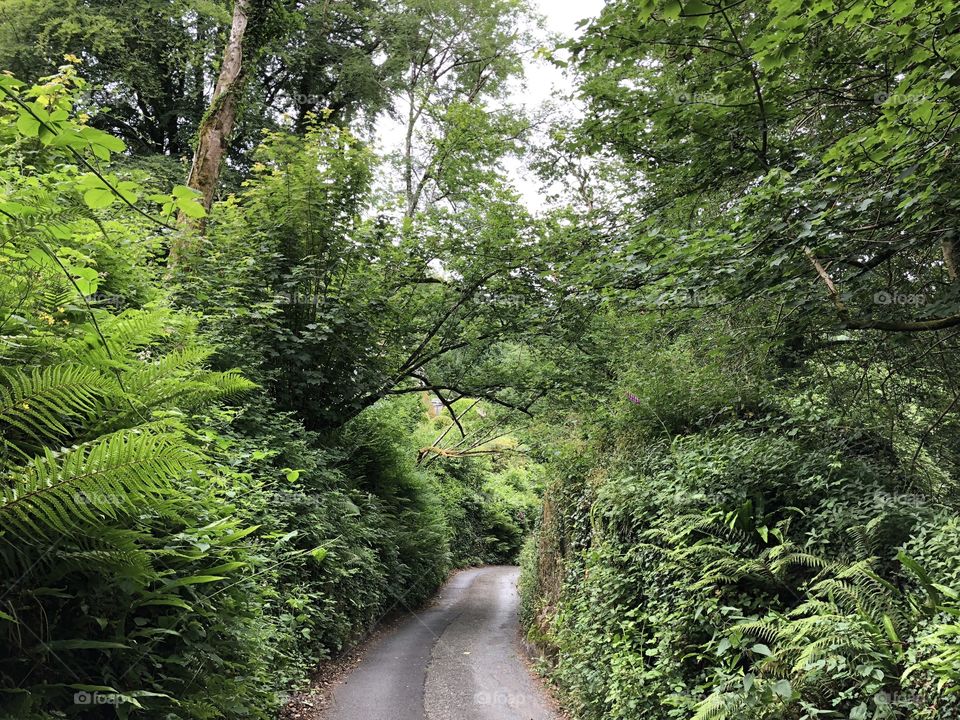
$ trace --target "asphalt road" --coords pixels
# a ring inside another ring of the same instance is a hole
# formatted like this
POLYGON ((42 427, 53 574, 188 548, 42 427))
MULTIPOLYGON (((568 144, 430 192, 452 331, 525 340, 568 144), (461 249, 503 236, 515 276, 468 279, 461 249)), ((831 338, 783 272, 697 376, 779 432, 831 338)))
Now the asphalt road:
POLYGON ((443 587, 435 604, 399 623, 367 649, 360 662, 333 690, 332 703, 323 716, 324 720, 557 720, 549 701, 521 659, 518 633, 516 580, 519 572, 517 567, 501 566, 460 571, 443 587))

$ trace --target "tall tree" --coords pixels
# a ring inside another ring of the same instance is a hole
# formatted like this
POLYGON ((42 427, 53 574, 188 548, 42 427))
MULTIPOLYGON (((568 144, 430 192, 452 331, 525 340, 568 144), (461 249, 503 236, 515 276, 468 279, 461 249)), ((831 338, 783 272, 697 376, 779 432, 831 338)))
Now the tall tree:
POLYGON ((583 91, 589 110, 581 136, 594 146, 614 150, 637 171, 635 187, 645 218, 631 227, 622 255, 602 253, 637 285, 684 286, 694 292, 717 287, 732 297, 769 296, 804 311, 799 315, 824 327, 897 332, 934 331, 960 325, 960 296, 956 281, 954 202, 957 192, 957 163, 949 149, 958 132, 958 17, 951 5, 894 3, 884 7, 874 3, 691 3, 619 1, 610 4, 573 49, 584 78, 583 91))
POLYGON ((83 75, 89 82, 89 100, 104 111, 93 116, 92 123, 123 138, 132 152, 183 155, 189 153, 191 140, 206 106, 205 93, 212 78, 212 64, 223 25, 229 21, 229 14, 218 0, 195 0, 173 3, 150 0, 132 0, 120 3, 103 0, 56 2, 49 0, 8 0, 0 5, 0 67, 30 81, 53 73, 68 53, 80 59, 83 75))
POLYGON ((406 1, 407 13, 397 19, 398 28, 390 37, 387 51, 404 70, 398 94, 405 134, 401 161, 405 216, 410 217, 422 206, 425 194, 432 188, 436 198, 449 198, 463 178, 456 175, 467 167, 481 169, 495 163, 509 150, 510 142, 522 129, 522 122, 508 108, 492 109, 491 103, 504 97, 507 83, 522 74, 522 54, 531 44, 528 26, 532 21, 527 6, 518 0, 496 0, 492 3, 475 0, 444 0, 440 2, 406 1))
POLYGON ((399 77, 401 57, 388 52, 391 34, 397 31, 398 16, 404 12, 403 6, 367 0, 306 0, 290 4, 285 13, 284 32, 271 38, 260 60, 256 77, 250 79, 251 103, 261 98, 268 108, 292 114, 297 132, 306 132, 311 114, 322 115, 330 121, 346 124, 359 119, 370 122, 390 104, 399 77))

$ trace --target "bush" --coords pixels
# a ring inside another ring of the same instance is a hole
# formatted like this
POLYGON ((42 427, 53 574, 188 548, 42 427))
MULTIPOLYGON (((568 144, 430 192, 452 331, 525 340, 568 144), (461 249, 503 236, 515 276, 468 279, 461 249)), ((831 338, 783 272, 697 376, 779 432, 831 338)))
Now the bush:
POLYGON ((651 399, 647 409, 628 398, 611 399, 599 433, 587 424, 588 445, 571 438, 569 450, 552 455, 546 470, 553 475, 535 537, 523 554, 522 617, 530 638, 542 644, 573 710, 583 718, 750 718, 754 719, 948 717, 956 699, 947 689, 957 670, 956 636, 949 629, 957 584, 955 514, 921 489, 896 452, 868 428, 849 424, 828 405, 797 402, 797 395, 768 395, 763 403, 746 403, 739 384, 722 382, 724 366, 702 369, 682 359, 666 363, 667 349, 656 373, 625 371, 637 388, 634 397, 651 399), (699 394, 704 378, 717 380, 707 396, 692 403, 682 400, 699 394))

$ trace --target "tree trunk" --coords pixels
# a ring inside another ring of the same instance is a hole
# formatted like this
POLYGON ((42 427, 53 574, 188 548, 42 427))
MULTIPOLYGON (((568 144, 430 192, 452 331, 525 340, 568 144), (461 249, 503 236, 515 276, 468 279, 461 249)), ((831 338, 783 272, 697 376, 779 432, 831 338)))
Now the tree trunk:
MULTIPOLYGON (((242 45, 247 26, 251 0, 235 0, 230 34, 225 47, 223 60, 210 105, 199 126, 197 144, 187 184, 201 193, 202 204, 206 210, 210 210, 216 192, 220 171, 236 121, 243 63, 242 45)), ((184 248, 182 240, 171 247, 168 265, 175 265, 184 248)), ((179 223, 186 225, 192 222, 181 213, 179 223)))

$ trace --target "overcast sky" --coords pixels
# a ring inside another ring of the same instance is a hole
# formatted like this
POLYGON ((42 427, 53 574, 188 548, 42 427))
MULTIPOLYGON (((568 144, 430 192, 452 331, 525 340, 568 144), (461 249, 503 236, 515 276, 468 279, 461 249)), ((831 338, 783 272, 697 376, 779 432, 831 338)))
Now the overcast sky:
MULTIPOLYGON (((594 17, 599 13, 604 4, 603 0, 530 0, 534 10, 545 18, 547 31, 566 37, 578 34, 577 22, 585 18, 594 17)), ((526 63, 527 93, 521 98, 514 98, 518 102, 533 102, 538 104, 555 96, 555 91, 566 92, 569 88, 569 81, 565 80, 563 73, 553 66, 543 61, 534 59, 526 63)))
MULTIPOLYGON (((518 89, 511 101, 516 104, 525 106, 532 111, 546 102, 570 94, 571 81, 562 70, 545 61, 532 58, 525 63, 526 87, 522 90, 518 89)), ((577 24, 581 19, 595 17, 603 8, 604 0, 530 0, 535 10, 545 18, 545 31, 565 38, 581 34, 577 24)), ((542 190, 539 180, 526 171, 521 160, 509 157, 504 165, 529 209, 535 212, 543 208, 544 203, 542 190)))

